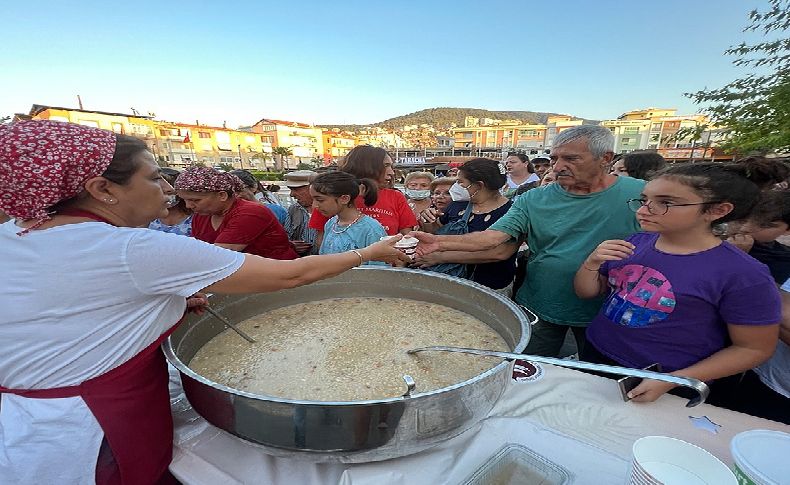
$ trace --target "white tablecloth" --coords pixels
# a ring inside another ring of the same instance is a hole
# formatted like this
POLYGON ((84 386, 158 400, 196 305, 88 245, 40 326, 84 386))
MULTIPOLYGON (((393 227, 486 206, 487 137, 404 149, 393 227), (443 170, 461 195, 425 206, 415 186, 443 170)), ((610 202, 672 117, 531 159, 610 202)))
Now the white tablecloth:
POLYGON ((543 366, 543 377, 533 382, 511 382, 489 417, 466 432, 433 448, 414 455, 388 461, 364 464, 330 464, 275 457, 264 454, 261 449, 212 426, 196 415, 174 387, 173 411, 176 423, 174 458, 170 469, 184 484, 341 484, 345 485, 418 484, 460 484, 506 444, 521 444, 568 470, 573 476, 575 484, 627 483, 632 443, 640 437, 650 435, 672 436, 699 445, 731 466, 729 442, 736 433, 751 429, 769 429, 790 432, 790 426, 702 404, 693 408, 685 408, 686 400, 668 395, 651 404, 623 403, 615 381, 554 366, 543 366), (692 425, 690 417, 706 416, 720 427, 716 433, 692 425))

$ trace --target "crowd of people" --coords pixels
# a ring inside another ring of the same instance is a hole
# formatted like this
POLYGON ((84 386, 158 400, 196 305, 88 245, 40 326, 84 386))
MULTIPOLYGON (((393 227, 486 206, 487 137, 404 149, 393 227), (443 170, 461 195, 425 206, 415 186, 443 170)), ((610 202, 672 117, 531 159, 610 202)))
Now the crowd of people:
MULTIPOLYGON (((84 126, 50 121, 22 121, 0 127, 0 208, 11 220, 0 225, 4 277, 0 301, 8 311, 0 326, 0 426, 3 446, 0 475, 19 481, 90 483, 167 483, 172 437, 165 364, 158 346, 188 311, 207 305, 202 292, 223 293, 265 292, 307 284, 364 264, 403 266, 469 279, 527 307, 539 317, 524 353, 562 357, 572 339, 574 355, 581 360, 637 368, 659 364, 665 372, 711 382, 713 404, 788 423, 790 390, 790 249, 776 240, 790 233, 790 169, 780 161, 754 157, 731 163, 698 163, 669 166, 654 152, 634 152, 615 159, 613 134, 602 126, 582 125, 558 133, 548 155, 509 154, 503 161, 479 158, 465 162, 451 177, 416 171, 407 175, 403 191, 393 188, 393 160, 384 148, 355 146, 334 172, 289 172, 282 183, 290 189, 291 204, 286 207, 248 171, 193 167, 180 171, 158 167, 143 140, 84 126), (394 247, 403 234, 420 240, 413 259, 394 247)), ((628 394, 634 401, 649 402, 679 390, 662 382, 645 380, 628 394)))
MULTIPOLYGON (((598 126, 581 126, 558 133, 551 149, 551 170, 543 175, 557 179, 538 189, 531 187, 513 199, 512 206, 485 229, 462 234, 443 234, 427 225, 414 234, 421 242, 416 261, 436 261, 437 253, 474 266, 483 256, 502 263, 512 256, 514 243, 526 242, 528 254, 523 265, 523 282, 516 276, 515 300, 539 315, 525 353, 558 357, 570 331, 574 338, 579 359, 640 369, 657 364, 666 372, 712 383, 710 403, 787 423, 790 419, 790 369, 787 266, 790 261, 790 249, 775 240, 790 233, 786 218, 788 165, 776 160, 752 157, 733 163, 697 163, 668 167, 657 153, 632 153, 614 161, 614 139, 608 129, 598 126)), ((666 384, 646 379, 628 394, 634 401, 653 401, 666 392, 682 392, 666 384)), ((476 159, 460 167, 461 188, 488 201, 489 194, 473 185, 463 169, 476 159)), ((510 177, 501 193, 516 189, 516 183, 529 184, 529 167, 517 177, 510 177)), ((507 168, 517 167, 521 159, 508 157, 507 168)))

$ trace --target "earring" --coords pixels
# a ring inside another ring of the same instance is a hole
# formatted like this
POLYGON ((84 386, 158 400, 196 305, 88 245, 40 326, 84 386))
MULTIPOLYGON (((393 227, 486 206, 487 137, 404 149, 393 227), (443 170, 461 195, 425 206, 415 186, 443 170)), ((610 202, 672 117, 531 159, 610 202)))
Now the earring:
POLYGON ((111 204, 115 202, 115 200, 110 198, 107 198, 103 199, 105 203, 109 203, 111 204))

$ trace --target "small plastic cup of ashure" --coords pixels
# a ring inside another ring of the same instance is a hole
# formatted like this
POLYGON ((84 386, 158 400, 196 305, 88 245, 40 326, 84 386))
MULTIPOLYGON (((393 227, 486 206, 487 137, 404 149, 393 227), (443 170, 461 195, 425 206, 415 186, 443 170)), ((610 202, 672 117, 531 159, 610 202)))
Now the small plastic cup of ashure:
POLYGON ((714 456, 705 450, 694 445, 678 439, 660 436, 647 436, 636 441, 633 446, 633 458, 629 483, 636 485, 738 485, 738 481, 730 469, 714 456))
MULTIPOLYGON (((419 240, 416 238, 408 236, 403 236, 395 245, 395 247, 413 259, 419 240)), ((386 236, 379 239, 381 240, 388 240, 397 236, 386 236)))
POLYGON ((750 430, 738 434, 732 439, 730 448, 734 463, 733 470, 740 484, 745 485, 778 485, 790 483, 790 434, 778 431, 760 430, 750 430))

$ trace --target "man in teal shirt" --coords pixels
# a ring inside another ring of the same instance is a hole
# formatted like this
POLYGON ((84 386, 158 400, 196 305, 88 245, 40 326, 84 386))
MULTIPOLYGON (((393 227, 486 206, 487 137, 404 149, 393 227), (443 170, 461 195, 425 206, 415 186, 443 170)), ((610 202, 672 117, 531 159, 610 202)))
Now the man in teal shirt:
POLYGON ((617 177, 608 173, 613 155, 614 139, 608 128, 592 125, 581 125, 563 131, 556 136, 550 154, 557 182, 525 193, 517 198, 507 214, 485 231, 458 236, 438 236, 419 232, 414 234, 421 241, 417 254, 426 254, 437 251, 489 253, 492 258, 501 258, 504 253, 496 248, 513 239, 526 240, 530 250, 525 281, 515 296, 515 300, 537 314, 540 320, 532 329, 532 336, 525 352, 530 354, 553 356, 558 354, 569 329, 573 332, 580 352, 586 342, 585 329, 600 308, 604 299, 580 300, 573 290, 573 277, 586 257, 600 242, 610 239, 624 239, 639 230, 635 215, 627 206, 628 199, 639 198, 645 181, 625 177, 617 177))

